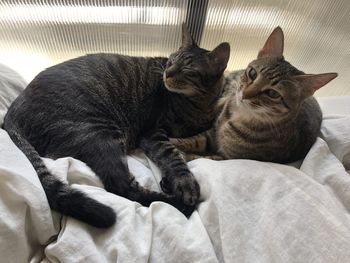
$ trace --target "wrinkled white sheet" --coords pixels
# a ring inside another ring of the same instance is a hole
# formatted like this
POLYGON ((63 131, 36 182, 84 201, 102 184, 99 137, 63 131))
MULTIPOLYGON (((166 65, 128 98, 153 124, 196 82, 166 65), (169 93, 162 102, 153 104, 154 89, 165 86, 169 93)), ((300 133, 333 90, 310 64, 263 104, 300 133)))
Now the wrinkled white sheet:
MULTIPOLYGON (((201 187, 202 201, 197 211, 188 219, 174 208, 164 203, 156 202, 148 208, 105 191, 92 171, 82 162, 69 158, 56 160, 44 159, 51 171, 83 191, 114 208, 118 216, 117 224, 108 230, 96 229, 71 218, 62 217, 50 210, 42 187, 31 165, 20 150, 16 148, 4 130, 0 130, 0 262, 178 262, 350 262, 350 177, 343 165, 350 169, 350 117, 344 116, 325 117, 323 124, 322 134, 298 169, 291 166, 245 160, 214 161, 201 159, 188 163, 201 187)), ((128 158, 130 168, 142 184, 157 190, 160 172, 142 153, 128 158)))
POLYGON ((21 76, 16 72, 10 68, 2 64, 0 64, 0 127, 1 125, 4 117, 6 113, 8 108, 11 104, 12 102, 26 86, 27 84, 21 76))

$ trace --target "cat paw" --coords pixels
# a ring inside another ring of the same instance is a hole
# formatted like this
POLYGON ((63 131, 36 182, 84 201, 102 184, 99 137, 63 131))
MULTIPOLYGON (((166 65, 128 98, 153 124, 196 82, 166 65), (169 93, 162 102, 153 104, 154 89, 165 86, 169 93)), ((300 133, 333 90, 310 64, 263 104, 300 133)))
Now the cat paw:
POLYGON ((196 206, 195 205, 191 206, 184 205, 180 210, 188 219, 196 209, 196 206))
POLYGON ((160 183, 163 191, 168 194, 172 194, 176 196, 176 198, 181 200, 187 206, 191 207, 198 203, 199 198, 200 194, 200 188, 194 176, 190 173, 186 174, 174 175, 173 176, 163 177, 160 183))
POLYGON ((197 207, 197 205, 191 205, 193 206, 187 205, 186 205, 179 199, 174 196, 174 197, 175 198, 168 202, 170 204, 176 208, 183 214, 188 218, 189 218, 196 209, 197 207))

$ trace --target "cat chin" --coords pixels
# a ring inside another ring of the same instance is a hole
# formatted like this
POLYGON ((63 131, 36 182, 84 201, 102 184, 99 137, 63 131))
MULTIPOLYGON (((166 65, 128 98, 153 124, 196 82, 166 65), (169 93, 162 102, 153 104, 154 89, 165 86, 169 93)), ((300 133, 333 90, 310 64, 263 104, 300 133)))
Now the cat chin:
POLYGON ((173 88, 166 83, 166 81, 164 81, 164 84, 167 90, 174 93, 181 94, 187 96, 195 96, 196 94, 193 89, 180 89, 182 90, 174 88, 173 88))

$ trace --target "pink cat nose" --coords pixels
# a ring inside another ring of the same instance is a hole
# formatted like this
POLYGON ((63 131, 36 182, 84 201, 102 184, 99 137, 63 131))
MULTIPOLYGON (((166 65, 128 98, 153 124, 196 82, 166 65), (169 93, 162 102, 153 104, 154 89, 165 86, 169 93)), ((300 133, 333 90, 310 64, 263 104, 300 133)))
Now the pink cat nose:
POLYGON ((253 98, 254 97, 258 95, 258 92, 257 92, 253 90, 243 90, 242 93, 242 100, 247 99, 253 98))

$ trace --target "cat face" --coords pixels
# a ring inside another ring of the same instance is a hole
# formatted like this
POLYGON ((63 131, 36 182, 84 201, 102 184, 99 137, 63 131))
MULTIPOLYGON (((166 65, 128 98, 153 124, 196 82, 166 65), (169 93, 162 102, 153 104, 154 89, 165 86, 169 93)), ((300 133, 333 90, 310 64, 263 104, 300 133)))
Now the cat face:
POLYGON ((197 46, 193 40, 185 24, 183 24, 182 31, 182 45, 179 50, 171 54, 168 60, 163 76, 163 78, 166 88, 170 91, 183 94, 187 96, 193 96, 201 94, 214 94, 218 92, 218 87, 217 83, 221 80, 223 72, 226 68, 230 53, 230 47, 228 43, 222 43, 216 47, 213 51, 208 51, 197 46))
POLYGON ((244 107, 247 111, 257 116, 261 115, 273 117, 286 117, 297 112, 302 102, 308 97, 314 94, 315 91, 336 77, 337 73, 329 73, 313 75, 309 74, 305 74, 294 67, 284 59, 283 54, 284 38, 282 29, 278 26, 272 33, 266 42, 263 48, 258 54, 258 58, 250 63, 241 77, 241 85, 237 92, 236 100, 239 107, 244 107))

